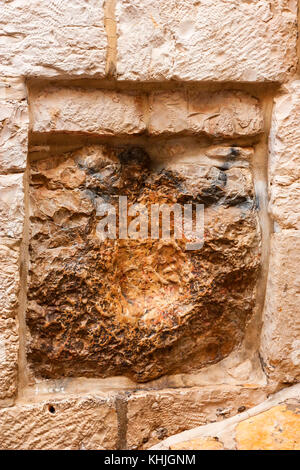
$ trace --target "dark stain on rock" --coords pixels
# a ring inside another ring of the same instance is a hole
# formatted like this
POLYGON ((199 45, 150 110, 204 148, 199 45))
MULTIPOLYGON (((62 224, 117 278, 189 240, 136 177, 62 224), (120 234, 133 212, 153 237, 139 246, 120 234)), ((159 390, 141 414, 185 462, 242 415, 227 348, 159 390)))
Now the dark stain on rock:
POLYGON ((47 378, 74 377, 104 377, 116 375, 125 375, 139 382, 151 380, 165 374, 184 372, 220 361, 242 342, 246 324, 253 311, 256 281, 260 263, 260 241, 257 214, 243 194, 253 194, 253 187, 243 187, 248 170, 235 170, 233 186, 228 174, 215 168, 201 170, 197 177, 189 177, 180 165, 174 170, 166 169, 159 171, 151 170, 149 158, 142 149, 126 149, 122 151, 94 146, 87 147, 59 158, 32 163, 30 192, 31 202, 30 274, 26 320, 31 338, 27 348, 28 360, 37 376, 47 378), (97 234, 97 204, 103 200, 117 206, 118 195, 127 195, 130 204, 137 202, 147 205, 205 201, 205 243, 201 250, 187 251, 186 246, 187 239, 162 241, 149 238, 142 240, 100 240, 97 234), (249 203, 247 211, 242 206, 249 203))

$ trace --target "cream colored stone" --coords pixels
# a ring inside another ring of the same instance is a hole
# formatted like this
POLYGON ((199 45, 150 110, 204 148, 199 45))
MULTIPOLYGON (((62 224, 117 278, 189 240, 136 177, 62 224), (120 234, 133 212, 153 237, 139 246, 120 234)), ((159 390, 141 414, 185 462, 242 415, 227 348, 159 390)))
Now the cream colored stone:
POLYGON ((19 268, 18 264, 19 254, 19 249, 13 246, 10 246, 5 239, 0 242, 0 318, 5 319, 14 318, 18 301, 19 281, 19 268))
POLYGON ((18 302, 19 280, 19 269, 18 265, 19 249, 10 244, 6 241, 5 245, 3 240, 0 243, 0 399, 5 399, 12 398, 16 392, 17 384, 18 339, 18 335, 16 318, 18 302))
POLYGON ((251 136, 261 133, 263 130, 263 116, 259 101, 255 98, 245 93, 237 91, 223 91, 209 94, 204 92, 190 91, 188 97, 188 125, 191 131, 224 138, 228 137, 251 136))
POLYGON ((185 92, 175 91, 160 91, 158 92, 153 92, 150 96, 149 105, 149 133, 156 135, 163 133, 172 134, 188 130, 188 119, 187 100, 187 96, 185 92))
POLYGON ((33 132, 78 132, 99 135, 130 134, 136 134, 142 132, 145 128, 145 124, 143 120, 143 105, 141 97, 126 93, 120 93, 113 91, 72 89, 66 88, 52 88, 45 90, 32 90, 31 97, 32 127, 33 132))
POLYGON ((211 438, 200 438, 198 439, 194 439, 176 444, 171 445, 170 448, 172 450, 223 450, 224 448, 222 443, 215 439, 211 438))
POLYGON ((13 407, 0 410, 0 448, 12 450, 92 450, 115 449, 117 440, 117 418, 112 399, 106 399, 100 396, 88 396, 80 398, 72 397, 61 400, 46 401, 32 404, 17 405, 13 407))
POLYGON ((15 0, 8 2, 2 2, 0 14, 0 74, 8 76, 37 76, 41 77, 86 76, 103 76, 105 71, 105 64, 107 40, 104 28, 104 17, 103 0, 72 0, 72 2, 63 2, 59 0, 53 0, 46 2, 42 0, 15 0))
POLYGON ((281 96, 275 99, 269 145, 270 149, 269 177, 270 185, 270 201, 269 210, 274 219, 282 229, 300 229, 300 128, 299 124, 300 120, 300 80, 290 83, 285 89, 285 93, 281 96))
POLYGON ((13 397, 16 391, 17 387, 18 350, 18 335, 16 322, 14 318, 5 319, 1 318, 0 323, 0 399, 5 399, 13 397))
POLYGON ((228 419, 192 429, 170 437, 155 446, 151 447, 151 450, 185 449, 195 450, 204 445, 222 444, 226 450, 295 450, 300 448, 300 436, 299 432, 300 412, 300 383, 291 387, 288 387, 273 395, 253 408, 238 414, 228 419))
POLYGON ((0 227, 0 237, 5 238, 12 238, 17 239, 21 238, 22 234, 24 219, 24 197, 23 178, 23 174, 10 174, 8 175, 0 175, 0 218, 1 222, 0 227))
POLYGON ((225 91, 210 93, 191 91, 186 92, 182 91, 161 91, 153 92, 150 96, 149 133, 155 135, 164 133, 169 134, 184 132, 208 135, 225 138, 231 138, 248 135, 251 136, 261 133, 263 129, 263 118, 261 109, 258 100, 245 93, 239 92, 225 91))
POLYGON ((222 420, 227 417, 237 414, 239 409, 250 408, 267 397, 263 388, 255 387, 237 387, 225 385, 211 387, 163 390, 139 392, 130 396, 127 403, 127 444, 129 449, 146 449, 171 435, 197 426, 222 420))
MULTIPOLYGON (((27 101, 25 100, 16 101, 11 99, 5 101, 0 98, 0 171, 6 172, 7 171, 24 170, 26 166, 27 153, 28 149, 28 129, 29 121, 27 101)), ((6 87, 1 89, 1 82, 0 85, 0 94, 11 96, 15 95, 20 96, 22 91, 17 86, 16 90, 6 87)))
POLYGON ((0 77, 0 100, 16 100, 20 101, 26 99, 27 93, 24 79, 19 77, 0 77))
POLYGON ((300 380, 300 344, 299 340, 300 336, 300 309, 299 305, 300 285, 299 273, 300 257, 300 233, 297 231, 284 231, 280 233, 273 234, 271 244, 270 263, 263 322, 261 354, 265 365, 265 369, 270 379, 280 382, 287 382, 292 383, 300 380))
POLYGON ((297 0, 266 0, 254 1, 228 0, 171 0, 167 2, 163 0, 138 0, 118 0, 116 10, 118 41, 117 73, 120 79, 133 80, 166 80, 170 79, 199 81, 204 80, 235 81, 264 81, 268 80, 279 81, 285 80, 295 69, 296 64, 297 8, 297 0))

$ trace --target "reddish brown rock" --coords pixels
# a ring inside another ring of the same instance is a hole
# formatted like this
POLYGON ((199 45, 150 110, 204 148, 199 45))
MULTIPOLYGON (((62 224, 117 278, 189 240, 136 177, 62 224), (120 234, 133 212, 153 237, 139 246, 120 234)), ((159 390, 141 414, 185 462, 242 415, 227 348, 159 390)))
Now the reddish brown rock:
POLYGON ((28 357, 36 375, 51 378, 66 376, 104 376, 124 374, 138 381, 147 381, 170 372, 183 371, 219 361, 233 350, 241 341, 254 304, 255 286, 260 260, 260 239, 252 179, 250 169, 234 167, 227 170, 214 166, 178 163, 159 169, 152 168, 148 155, 141 148, 118 149, 104 147, 87 147, 74 153, 31 164, 31 237, 30 248, 31 264, 27 321, 31 336, 28 348, 28 357), (118 195, 127 196, 129 204, 140 202, 150 209, 150 204, 197 203, 205 204, 205 242, 202 249, 189 251, 186 246, 187 238, 177 239, 172 235, 169 240, 143 239, 107 239, 102 241, 99 235, 100 212, 108 202, 118 209, 118 195))

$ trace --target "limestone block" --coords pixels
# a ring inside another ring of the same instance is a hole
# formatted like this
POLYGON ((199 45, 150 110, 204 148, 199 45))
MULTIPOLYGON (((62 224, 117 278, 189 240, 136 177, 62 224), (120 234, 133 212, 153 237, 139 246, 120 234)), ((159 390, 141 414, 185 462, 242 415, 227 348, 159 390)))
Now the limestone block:
POLYGON ((0 410, 0 448, 10 450, 92 450, 115 449, 117 438, 117 417, 112 401, 100 396, 72 397, 61 400, 55 399, 51 402, 47 401, 36 403, 20 405, 0 410))
POLYGON ((300 450, 300 399, 297 404, 282 404, 271 408, 271 409, 250 418, 238 424, 236 430, 237 450, 300 450))
POLYGON ((224 417, 229 417, 238 414, 241 409, 247 409, 266 399, 266 393, 262 388, 253 386, 238 387, 224 385, 220 386, 186 389, 160 390, 145 391, 132 394, 127 400, 127 441, 128 449, 146 449, 162 441, 173 434, 199 426, 211 423, 224 421, 224 417))
POLYGON ((284 95, 275 98, 269 144, 270 150, 269 178, 270 184, 270 212, 274 219, 281 228, 286 229, 300 229, 300 130, 299 126, 300 114, 300 81, 295 81, 286 86, 284 95))
POLYGON ((150 97, 149 129, 149 133, 155 135, 163 133, 171 134, 178 133, 185 131, 189 133, 208 135, 225 138, 233 138, 247 135, 252 136, 260 133, 263 129, 263 119, 262 112, 258 100, 245 93, 240 92, 224 91, 212 93, 207 93, 190 90, 186 92, 174 91, 165 91, 153 92, 150 97))
POLYGON ((24 170, 26 166, 29 117, 26 96, 26 92, 23 80, 17 79, 0 79, 0 172, 24 170))
MULTIPOLYGON (((37 133, 48 132, 70 132, 87 133, 97 135, 124 135, 140 133, 146 130, 147 112, 142 108, 147 99, 143 94, 139 95, 103 90, 87 90, 76 88, 51 88, 45 89, 32 89, 30 94, 32 123, 32 131, 37 133)), ((147 130, 151 135, 184 133, 208 135, 218 138, 233 138, 247 135, 251 136, 261 133, 263 129, 263 118, 261 108, 258 100, 245 93, 239 92, 231 92, 201 93, 194 91, 185 92, 179 91, 157 91, 149 94, 149 119, 147 130)))
POLYGON ((143 120, 143 105, 141 97, 130 94, 112 91, 71 89, 67 88, 51 88, 46 90, 32 90, 31 97, 32 127, 33 132, 76 132, 100 135, 129 134, 136 134, 142 132, 145 128, 145 124, 143 120))
POLYGON ((0 264, 1 268, 0 277, 0 317, 8 319, 15 316, 15 309, 17 305, 17 299, 19 287, 19 270, 18 266, 19 250, 15 247, 2 240, 0 243, 0 264))
POLYGON ((0 17, 0 74, 8 76, 26 76, 53 77, 76 76, 92 76, 103 77, 105 70, 106 50, 107 42, 104 27, 104 17, 103 0, 74 0, 70 2, 63 2, 59 0, 53 0, 46 2, 42 0, 14 0, 9 2, 2 2, 0 17))
POLYGON ((1 268, 0 273, 0 399, 12 398, 16 390, 18 351, 18 336, 16 319, 18 301, 19 281, 19 269, 18 265, 19 251, 12 243, 10 246, 2 241, 0 243, 0 264, 1 268))
POLYGON ((300 450, 300 383, 291 387, 288 387, 273 395, 269 396, 267 400, 263 401, 253 408, 242 411, 232 417, 227 419, 191 429, 170 437, 164 440, 151 448, 151 450, 164 450, 173 449, 180 450, 215 449, 238 450, 300 450))
POLYGON ((0 318, 0 399, 12 398, 16 392, 17 384, 18 338, 18 333, 15 319, 11 318, 6 319, 0 318))
POLYGON ((172 450, 224 450, 224 448, 223 444, 216 439, 212 438, 199 438, 197 439, 192 439, 189 441, 187 441, 176 444, 171 445, 170 448, 172 450))
POLYGON ((24 220, 24 197, 23 174, 10 174, 8 175, 0 175, 0 218, 1 222, 0 227, 0 237, 5 238, 21 239, 24 220))
POLYGON ((271 244, 270 263, 263 322, 261 353, 265 364, 265 368, 270 378, 279 382, 295 382, 300 380, 300 311, 299 302, 300 284, 299 275, 300 253, 300 235, 298 231, 284 231, 280 233, 273 234, 271 244))
POLYGON ((294 71, 297 61, 296 55, 297 17, 297 1, 279 0, 242 1, 238 0, 200 0, 154 0, 150 2, 146 0, 117 0, 116 12, 118 40, 117 51, 117 74, 121 80, 167 80, 172 79, 201 81, 205 80, 234 81, 284 81, 294 71))

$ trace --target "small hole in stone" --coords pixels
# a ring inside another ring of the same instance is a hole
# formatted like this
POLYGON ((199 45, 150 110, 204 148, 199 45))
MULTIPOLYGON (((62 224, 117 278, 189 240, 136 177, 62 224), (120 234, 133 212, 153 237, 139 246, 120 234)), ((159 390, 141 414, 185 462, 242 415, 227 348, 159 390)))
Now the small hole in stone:
POLYGON ((56 413, 54 412, 56 411, 54 406, 52 405, 48 405, 48 411, 52 414, 56 413))
POLYGON ((241 413, 245 411, 246 409, 246 407, 244 406, 242 406, 238 408, 238 413, 241 413))

